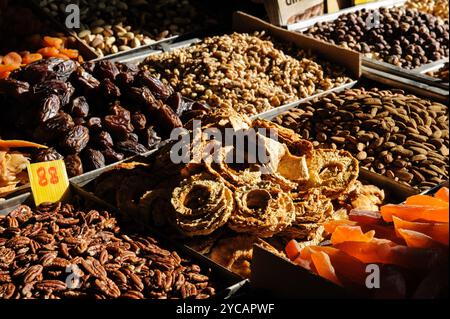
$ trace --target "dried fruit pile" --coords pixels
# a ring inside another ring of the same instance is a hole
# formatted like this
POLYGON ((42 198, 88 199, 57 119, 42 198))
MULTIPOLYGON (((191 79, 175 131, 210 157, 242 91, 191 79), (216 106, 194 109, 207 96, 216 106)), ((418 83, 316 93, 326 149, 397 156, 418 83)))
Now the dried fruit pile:
POLYGON ((81 66, 75 61, 52 58, 32 63, 14 73, 7 79, 0 80, 0 98, 4 116, 0 120, 0 134, 5 138, 19 138, 43 143, 52 147, 33 154, 33 161, 48 161, 65 157, 69 175, 75 176, 120 160, 127 156, 143 153, 151 149, 161 141, 160 136, 167 136, 173 128, 182 126, 179 116, 186 110, 195 108, 186 113, 193 115, 200 114, 205 110, 204 106, 184 102, 179 94, 174 92, 159 81, 149 76, 148 72, 138 70, 130 66, 103 61, 96 63, 86 63, 81 66))
POLYGON ((305 34, 360 52, 371 58, 379 60, 407 69, 413 69, 430 62, 439 60, 449 56, 449 19, 443 21, 430 14, 411 9, 406 9, 402 7, 382 8, 378 10, 360 10, 356 12, 343 14, 335 20, 328 22, 319 22, 304 32, 305 34), (371 21, 378 21, 374 17, 380 22, 367 23, 371 21))
POLYGON ((448 288, 448 281, 442 279, 448 276, 449 216, 449 189, 444 187, 439 190, 434 197, 423 195, 415 195, 408 198, 405 203, 398 205, 386 205, 381 207, 380 213, 368 211, 355 211, 350 213, 349 220, 330 221, 324 224, 326 231, 331 233, 332 246, 310 246, 301 248, 295 240, 291 241, 286 247, 286 252, 291 261, 339 285, 352 289, 362 289, 367 291, 365 284, 367 276, 366 265, 371 264, 378 264, 381 268, 381 280, 380 289, 376 289, 375 297, 386 297, 403 298, 407 297, 422 298, 436 298, 448 288))
POLYGON ((0 216, 0 299, 14 299, 18 298, 33 299, 88 298, 104 299, 127 298, 133 299, 162 298, 207 298, 215 294, 215 290, 209 282, 209 278, 199 266, 179 256, 176 251, 170 251, 160 247, 160 243, 150 236, 130 235, 120 229, 115 218, 105 211, 92 210, 85 212, 75 209, 72 205, 58 203, 49 205, 42 205, 33 211, 27 206, 21 206, 6 216, 0 216))
POLYGON ((262 33, 256 33, 252 35, 241 33, 206 38, 200 43, 188 48, 179 49, 161 54, 151 56, 144 62, 143 67, 148 69, 152 74, 180 91, 184 96, 203 101, 216 108, 230 107, 247 115, 254 115, 296 100, 342 85, 351 81, 343 69, 329 63, 321 61, 316 57, 289 44, 275 44, 270 37, 262 33), (281 48, 283 45, 290 49, 281 48))
MULTIPOLYGON (((30 64, 41 59, 53 57, 67 60, 72 59, 83 63, 83 59, 77 50, 67 48, 68 38, 61 38, 46 36, 45 35, 41 41, 41 47, 36 53, 31 53, 28 51, 18 52, 10 52, 4 56, 0 56, 0 79, 5 79, 10 75, 12 71, 19 69, 22 66, 30 64)), ((36 42, 36 36, 34 40, 36 42)))
MULTIPOLYGON (((292 131, 261 120, 252 121, 231 109, 214 111, 200 118, 203 130, 213 129, 223 133, 227 131, 252 133, 253 129, 272 130, 277 139, 267 137, 261 133, 255 134, 255 140, 250 138, 249 144, 256 143, 264 154, 268 154, 270 160, 256 159, 251 150, 244 150, 232 142, 218 143, 222 139, 210 140, 205 136, 195 144, 193 139, 185 145, 194 158, 178 164, 171 159, 178 141, 170 142, 150 157, 148 163, 120 166, 96 180, 93 190, 96 195, 116 205, 121 211, 145 224, 164 228, 170 234, 203 253, 211 252, 212 256, 223 256, 217 261, 246 276, 249 272, 248 267, 231 267, 235 262, 248 264, 251 258, 251 252, 240 254, 223 254, 219 251, 249 250, 252 242, 259 242, 261 237, 269 242, 273 236, 282 240, 294 238, 317 243, 322 239, 323 228, 319 225, 324 221, 346 212, 339 209, 334 210, 333 203, 340 207, 348 203, 350 207, 364 208, 379 204, 385 195, 377 189, 370 189, 356 181, 358 174, 358 163, 348 152, 333 150, 315 150, 310 142, 303 140, 292 131), (234 246, 236 234, 250 235, 246 245, 234 246), (241 164, 230 163, 230 157, 234 155, 247 159, 241 164), (224 239, 217 249, 213 247, 218 238, 224 239), (215 144, 214 155, 210 154, 212 144, 215 144)), ((186 126, 191 127, 192 121, 186 126)))
POLYGON ((381 90, 375 89, 367 90, 363 88, 349 90, 339 93, 333 93, 326 97, 300 105, 298 109, 290 111, 274 120, 277 123, 292 129, 303 137, 312 141, 317 148, 342 148, 352 153, 359 160, 362 166, 401 182, 424 190, 445 181, 448 177, 449 134, 448 109, 446 105, 411 95, 399 90, 381 90))

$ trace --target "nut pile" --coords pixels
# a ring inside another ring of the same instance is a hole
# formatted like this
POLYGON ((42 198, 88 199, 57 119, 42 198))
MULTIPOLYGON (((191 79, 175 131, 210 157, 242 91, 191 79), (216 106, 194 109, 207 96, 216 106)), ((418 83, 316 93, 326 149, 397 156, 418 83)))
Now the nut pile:
MULTIPOLYGON (((128 50, 153 43, 158 40, 174 35, 190 32, 215 24, 214 20, 205 17, 197 6, 192 3, 196 1, 161 0, 153 1, 142 0, 124 1, 117 0, 105 1, 95 1, 79 0, 81 25, 78 36, 96 51, 97 55, 102 56, 128 50)), ((41 0, 40 5, 47 12, 57 18, 66 16, 65 7, 74 2, 70 0, 41 0)))
POLYGON ((108 212, 92 210, 85 212, 79 211, 71 205, 58 203, 49 205, 42 205, 34 212, 27 206, 21 206, 5 217, 0 217, 0 299, 46 299, 79 298, 113 299, 118 298, 140 299, 193 298, 208 298, 216 292, 209 282, 209 277, 195 264, 182 258, 175 252, 161 248, 159 243, 151 237, 136 235, 127 235, 118 225, 116 220, 108 212))
POLYGON ((189 108, 196 106, 197 110, 190 110, 194 115, 205 111, 202 105, 184 103, 182 96, 152 77, 145 71, 139 71, 131 66, 103 61, 95 63, 88 62, 80 66, 75 61, 51 58, 30 64, 12 74, 8 79, 0 80, 0 97, 5 116, 0 120, 0 134, 5 138, 13 139, 17 138, 46 144, 52 148, 37 151, 33 156, 33 160, 37 162, 59 159, 64 155, 69 175, 75 176, 121 160, 126 156, 144 153, 157 145, 161 140, 160 136, 168 136, 173 128, 183 126, 179 116, 189 108))
POLYGON ((312 140, 317 147, 329 147, 348 150, 360 160, 361 165, 373 171, 418 188, 424 190, 444 181, 448 178, 449 133, 448 116, 448 107, 442 104, 422 99, 412 95, 406 95, 402 90, 378 90, 352 89, 338 94, 334 94, 316 101, 307 103, 275 119, 275 122, 293 129, 307 139, 312 140))
POLYGON ((306 34, 363 53, 369 57, 381 60, 394 65, 408 69, 412 69, 433 61, 449 56, 449 22, 439 19, 432 15, 414 10, 402 8, 382 8, 377 11, 371 10, 361 10, 354 13, 343 14, 333 21, 329 22, 320 22, 305 31, 306 34), (375 17, 379 17, 379 25, 377 25, 375 17))
POLYGON ((151 74, 162 79, 164 83, 168 83, 185 96, 204 101, 214 108, 231 107, 238 111, 248 115, 253 115, 334 87, 349 82, 350 78, 345 75, 344 71, 325 63, 317 63, 305 51, 291 49, 296 53, 292 56, 287 55, 274 44, 264 33, 251 35, 236 33, 229 35, 211 37, 191 47, 149 57, 144 63, 144 67, 149 70, 151 74))
POLYGON ((440 18, 444 20, 448 20, 449 10, 449 0, 409 0, 405 3, 407 8, 416 9, 422 12, 428 13, 440 18))

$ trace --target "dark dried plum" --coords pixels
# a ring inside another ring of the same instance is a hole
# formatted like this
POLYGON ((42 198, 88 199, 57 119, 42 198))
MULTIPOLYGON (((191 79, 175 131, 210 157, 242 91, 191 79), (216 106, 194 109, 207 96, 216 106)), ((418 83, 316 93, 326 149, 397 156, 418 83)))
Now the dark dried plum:
POLYGON ((110 164, 123 160, 125 156, 124 155, 123 153, 119 153, 115 151, 111 148, 107 148, 101 151, 104 156, 105 160, 107 164, 110 164))
POLYGON ((98 132, 102 130, 102 119, 98 117, 91 117, 91 118, 87 120, 86 126, 93 132, 98 132))
POLYGON ((67 81, 72 73, 77 69, 78 65, 78 63, 72 60, 61 60, 61 62, 57 64, 53 67, 53 71, 56 75, 56 79, 60 80, 67 81))
POLYGON ((123 117, 116 115, 109 115, 104 118, 103 123, 104 126, 107 131, 120 140, 120 139, 124 139, 127 135, 127 134, 132 132, 134 129, 130 122, 130 121, 123 117))
POLYGON ((94 75, 98 78, 103 79, 107 78, 113 81, 114 81, 119 72, 118 68, 116 66, 113 62, 107 60, 104 60, 97 62, 94 68, 94 75))
POLYGON ((100 151, 89 148, 87 148, 82 152, 81 156, 83 164, 85 171, 89 171, 101 168, 105 166, 105 159, 103 155, 100 151))
POLYGON ((91 142, 92 140, 92 144, 99 149, 105 149, 111 147, 113 147, 114 143, 112 138, 110 134, 109 133, 105 131, 101 131, 93 136, 91 142))
POLYGON ((114 100, 120 97, 121 93, 119 88, 108 78, 106 78, 101 82, 100 86, 100 90, 103 95, 107 98, 111 100, 114 100))
POLYGON ((61 141, 60 146, 69 154, 75 154, 81 152, 87 145, 89 141, 89 131, 85 126, 77 125, 71 129, 61 141))
POLYGON ((66 167, 67 173, 69 177, 79 176, 80 175, 84 173, 82 162, 79 156, 75 154, 73 155, 69 155, 64 158, 64 160, 66 167))
POLYGON ((118 150, 130 155, 136 155, 144 153, 148 151, 148 149, 141 144, 134 141, 128 140, 126 141, 118 142, 116 146, 118 150))
POLYGON ((91 61, 87 61, 82 64, 82 68, 86 71, 93 74, 94 70, 96 63, 91 61))
POLYGON ((68 82, 64 82, 60 80, 49 80, 44 82, 34 85, 32 89, 34 94, 36 98, 41 99, 53 94, 57 95, 60 99, 62 107, 69 103, 70 99, 73 94, 75 90, 73 86, 68 82))
POLYGON ((161 141, 161 139, 153 128, 154 127, 148 127, 140 132, 140 140, 141 142, 146 148, 151 149, 161 141))
POLYGON ((69 108, 69 113, 74 117, 86 117, 89 113, 89 104, 88 104, 86 99, 83 95, 72 100, 72 102, 69 108))
POLYGON ((59 153, 58 153, 54 148, 50 147, 46 149, 40 149, 35 151, 32 156, 32 162, 36 163, 39 162, 44 162, 58 160, 63 159, 63 156, 59 153))
POLYGON ((14 96, 12 97, 18 98, 24 94, 28 93, 30 88, 30 87, 29 83, 12 79, 0 79, 0 94, 4 94, 14 96))
POLYGON ((140 84, 143 85, 147 86, 155 97, 159 99, 163 99, 164 100, 168 98, 173 92, 170 87, 169 87, 165 85, 159 80, 151 76, 150 72, 146 70, 142 71, 140 71, 137 76, 137 78, 140 84))
POLYGON ((54 94, 52 94, 47 97, 43 99, 40 106, 39 105, 38 113, 38 117, 39 123, 43 123, 48 120, 56 116, 60 110, 61 104, 60 100, 58 96, 54 94))
POLYGON ((141 130, 145 128, 146 126, 147 121, 145 115, 140 112, 136 112, 131 115, 131 122, 135 129, 137 130, 141 130))

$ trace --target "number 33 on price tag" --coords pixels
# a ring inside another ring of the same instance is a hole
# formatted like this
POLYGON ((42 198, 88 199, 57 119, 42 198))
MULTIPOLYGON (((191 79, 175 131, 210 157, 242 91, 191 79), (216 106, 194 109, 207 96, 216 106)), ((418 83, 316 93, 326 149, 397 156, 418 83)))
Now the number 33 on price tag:
POLYGON ((35 203, 38 207, 42 203, 49 202, 53 203, 62 200, 64 196, 68 191, 69 187, 69 182, 64 161, 62 160, 57 160, 55 161, 43 162, 31 164, 28 164, 28 174, 35 203))

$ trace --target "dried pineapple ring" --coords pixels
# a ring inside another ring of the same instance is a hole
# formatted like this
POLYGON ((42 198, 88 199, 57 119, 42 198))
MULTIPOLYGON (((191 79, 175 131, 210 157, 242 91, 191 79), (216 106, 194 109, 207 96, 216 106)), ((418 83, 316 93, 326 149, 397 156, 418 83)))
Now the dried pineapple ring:
POLYGON ((224 185, 221 181, 209 180, 202 180, 193 178, 184 182, 181 186, 174 189, 171 201, 174 211, 173 222, 178 229, 187 236, 208 235, 226 223, 232 212, 234 207, 234 202, 231 190, 224 185))
POLYGON ((317 189, 324 195, 330 198, 335 198, 349 190, 356 181, 359 173, 359 167, 358 162, 349 152, 341 150, 321 149, 323 150, 315 150, 312 157, 308 161, 308 166, 310 174, 310 179, 303 190, 313 189, 317 189))
POLYGON ((234 214, 229 218, 229 227, 238 232, 244 232, 249 233, 263 237, 270 237, 280 232, 290 225, 295 217, 295 208, 290 196, 274 184, 265 182, 255 185, 246 186, 238 188, 235 192, 235 196, 237 208, 234 214))

